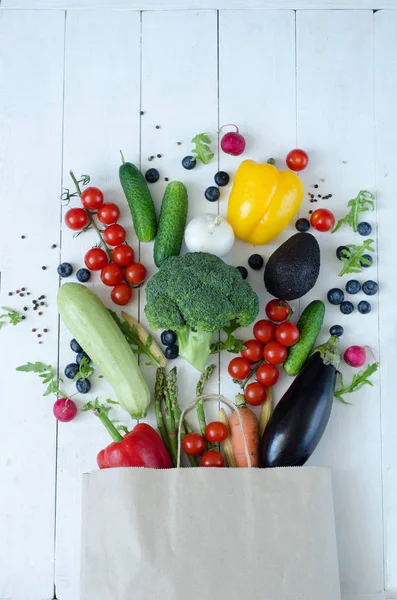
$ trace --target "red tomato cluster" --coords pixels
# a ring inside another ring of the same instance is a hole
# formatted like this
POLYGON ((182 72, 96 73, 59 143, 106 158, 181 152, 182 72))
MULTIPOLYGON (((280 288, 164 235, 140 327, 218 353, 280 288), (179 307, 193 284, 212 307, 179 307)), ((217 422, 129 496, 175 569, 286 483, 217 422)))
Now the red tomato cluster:
POLYGON ((245 350, 241 351, 241 356, 231 359, 228 368, 229 375, 236 380, 241 381, 244 388, 244 396, 247 403, 255 406, 263 404, 266 400, 268 395, 267 387, 273 387, 277 382, 280 375, 276 365, 281 365, 287 358, 287 348, 292 346, 298 342, 300 335, 298 328, 294 324, 287 320, 292 314, 292 310, 287 302, 276 299, 268 303, 265 310, 268 320, 263 319, 255 323, 253 330, 254 338, 244 342, 245 350), (255 374, 257 380, 246 385, 249 380, 255 374))
POLYGON ((81 231, 89 225, 93 218, 93 213, 96 212, 96 216, 99 222, 106 226, 101 237, 103 243, 106 247, 107 251, 100 247, 91 248, 85 255, 84 259, 86 267, 93 271, 101 271, 101 279, 104 284, 113 288, 111 292, 111 297, 114 303, 120 305, 125 305, 129 303, 133 294, 132 287, 141 285, 145 280, 147 274, 146 269, 142 264, 135 262, 135 254, 133 248, 126 244, 126 230, 117 222, 120 216, 120 211, 117 205, 111 202, 105 203, 102 191, 95 187, 88 187, 81 194, 81 202, 85 208, 70 208, 65 215, 65 224, 74 231, 81 231))
MULTIPOLYGON (((185 453, 190 456, 197 456, 201 454, 200 463, 200 467, 224 467, 224 459, 220 452, 213 450, 209 450, 205 452, 206 443, 204 437, 198 433, 189 433, 182 439, 182 447, 185 453)), ((205 438, 212 443, 223 442, 228 436, 228 430, 225 424, 219 421, 213 421, 206 426, 205 433, 205 438)))

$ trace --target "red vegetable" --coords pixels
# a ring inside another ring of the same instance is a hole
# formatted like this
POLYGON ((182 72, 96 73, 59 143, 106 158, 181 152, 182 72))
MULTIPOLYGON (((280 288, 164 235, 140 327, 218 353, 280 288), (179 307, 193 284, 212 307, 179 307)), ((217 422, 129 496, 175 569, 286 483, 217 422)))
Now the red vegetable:
POLYGON ((103 194, 101 190, 95 187, 88 187, 82 192, 81 196, 81 200, 84 206, 87 210, 94 211, 96 210, 103 204, 104 198, 103 194))
POLYGON ((285 322, 280 324, 277 328, 276 333, 276 340, 284 346, 288 347, 292 346, 298 342, 300 337, 300 332, 296 325, 290 322, 285 322))
POLYGON ((206 426, 205 431, 205 435, 206 439, 210 442, 221 442, 225 440, 228 436, 228 430, 225 424, 219 421, 213 421, 206 426))
POLYGON ((222 138, 220 143, 222 150, 226 153, 234 156, 238 156, 244 152, 246 143, 244 138, 239 132, 239 128, 235 125, 226 125, 222 127, 221 126, 220 130, 228 126, 235 127, 236 131, 226 133, 222 138))
POLYGON ((252 382, 245 387, 244 393, 244 397, 247 403, 253 406, 257 406, 261 405, 266 401, 268 392, 266 387, 262 383, 256 382, 252 382))
POLYGON ((112 252, 112 258, 115 263, 123 267, 126 267, 131 264, 134 260, 135 255, 134 251, 130 246, 125 244, 122 244, 115 247, 112 252))
POLYGON ((193 432, 186 434, 182 441, 182 446, 183 450, 187 455, 192 456, 196 456, 202 453, 205 449, 205 441, 202 435, 193 432))
POLYGON ((283 363, 287 357, 287 352, 286 348, 277 341, 274 341, 267 344, 264 348, 264 357, 267 362, 274 365, 278 365, 283 363))
POLYGON ((321 232, 326 232, 330 230, 334 227, 335 223, 335 218, 332 212, 327 209, 317 209, 312 213, 310 221, 312 227, 321 232))
POLYGON ((118 219, 120 215, 119 209, 117 205, 113 203, 106 203, 101 205, 97 212, 97 216, 100 222, 106 225, 114 224, 118 219))
POLYGON ((287 302, 282 300, 275 299, 270 301, 266 306, 265 310, 266 314, 270 320, 278 323, 286 320, 289 316, 291 312, 291 308, 287 302))
POLYGON ((53 413, 57 420, 64 422, 68 422, 74 419, 77 413, 77 407, 75 403, 71 399, 67 398, 60 398, 54 403, 53 408, 53 413))
POLYGON ((241 355, 245 358, 251 363, 257 362, 262 359, 263 353, 263 343, 255 339, 253 340, 249 340, 244 342, 245 350, 241 351, 241 355))
POLYGON ((81 208, 71 208, 66 212, 65 217, 65 222, 68 228, 73 229, 71 230, 78 231, 83 229, 88 225, 89 221, 89 217, 85 209, 81 208))
POLYGON ((218 452, 213 450, 209 450, 203 454, 200 460, 200 467, 224 467, 224 459, 222 455, 218 452))
POLYGON ((85 254, 84 261, 87 268, 94 271, 100 270, 108 263, 108 258, 106 252, 100 248, 96 247, 91 249, 85 254))
POLYGON ((256 373, 256 377, 259 382, 268 387, 274 386, 277 382, 279 378, 279 372, 276 366, 272 364, 265 363, 259 367, 256 373))
POLYGON ((307 166, 309 162, 309 158, 307 153, 301 149, 294 149, 289 152, 286 158, 286 163, 289 169, 293 171, 298 172, 304 170, 307 166))
POLYGON ((106 228, 103 234, 103 237, 106 243, 111 246, 116 246, 124 242, 126 237, 126 231, 121 225, 117 224, 112 224, 106 228))
POLYGON ((101 279, 104 284, 108 286, 115 286, 122 282, 123 276, 123 272, 122 268, 118 265, 114 263, 109 263, 111 264, 106 264, 103 268, 101 272, 101 279))
POLYGON ((360 367, 364 365, 366 361, 366 351, 365 347, 360 346, 356 345, 352 345, 346 350, 344 354, 344 359, 346 363, 350 366, 355 367, 360 367))
POLYGON ((237 380, 243 380, 247 377, 250 372, 251 368, 249 361, 247 359, 240 357, 236 357, 230 361, 228 368, 228 372, 230 376, 237 380))
POLYGON ((268 320, 263 319, 255 323, 253 330, 254 337, 261 342, 265 344, 275 339, 276 325, 272 322, 268 320))
POLYGON ((126 281, 132 285, 139 285, 143 283, 146 279, 147 271, 145 267, 140 263, 132 263, 126 267, 124 275, 126 281))
POLYGON ((111 299, 115 304, 123 306, 129 303, 132 298, 133 293, 131 287, 126 283, 120 283, 114 287, 111 293, 111 299))

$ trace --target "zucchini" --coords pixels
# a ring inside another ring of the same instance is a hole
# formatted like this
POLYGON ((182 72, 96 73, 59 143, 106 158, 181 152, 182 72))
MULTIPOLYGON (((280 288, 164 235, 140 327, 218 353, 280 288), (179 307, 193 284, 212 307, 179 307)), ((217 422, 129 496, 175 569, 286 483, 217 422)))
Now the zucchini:
POLYGON ((123 155, 121 154, 123 162, 119 169, 119 178, 131 212, 135 232, 140 242, 148 242, 153 240, 156 234, 157 227, 155 210, 153 200, 147 184, 145 178, 136 166, 129 162, 125 162, 123 155))
POLYGON ((300 338, 298 342, 290 348, 287 360, 284 363, 284 370, 289 375, 297 375, 301 369, 303 365, 310 353, 316 341, 321 329, 324 320, 325 310, 325 304, 320 300, 315 300, 308 305, 304 310, 297 324, 300 334, 300 338))
POLYGON ((154 248, 154 261, 156 266, 160 267, 164 260, 171 256, 179 256, 182 244, 186 222, 188 207, 188 196, 186 188, 183 183, 176 181, 168 184, 162 202, 158 230, 155 241, 154 248))
POLYGON ((118 402, 133 418, 138 419, 145 417, 150 403, 150 392, 141 372, 134 354, 110 313, 98 297, 84 285, 77 283, 66 283, 59 289, 57 300, 59 313, 67 329, 78 342, 89 356, 115 391, 118 402))

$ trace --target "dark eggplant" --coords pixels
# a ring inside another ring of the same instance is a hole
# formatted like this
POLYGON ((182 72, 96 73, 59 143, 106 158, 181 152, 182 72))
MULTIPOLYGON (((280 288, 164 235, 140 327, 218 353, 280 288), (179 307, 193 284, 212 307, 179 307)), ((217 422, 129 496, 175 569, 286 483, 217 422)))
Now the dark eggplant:
POLYGON ((337 371, 340 362, 339 337, 332 336, 326 344, 318 347, 306 362, 303 368, 277 405, 266 427, 260 443, 259 459, 261 467, 272 467, 301 466, 305 464, 317 446, 326 428, 332 408, 337 371))

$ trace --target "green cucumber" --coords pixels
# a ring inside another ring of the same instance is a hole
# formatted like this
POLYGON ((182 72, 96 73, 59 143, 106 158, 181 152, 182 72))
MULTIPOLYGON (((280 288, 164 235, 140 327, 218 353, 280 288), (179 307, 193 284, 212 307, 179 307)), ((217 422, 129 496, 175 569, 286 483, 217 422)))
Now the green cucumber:
POLYGON ((136 166, 129 162, 125 162, 123 155, 121 154, 123 162, 119 169, 119 178, 129 206, 132 216, 134 229, 138 238, 142 242, 148 242, 153 240, 156 234, 157 227, 155 210, 153 200, 147 184, 145 178, 136 166))
POLYGON ((320 300, 315 300, 308 305, 304 310, 297 324, 300 334, 300 338, 298 342, 289 349, 288 357, 283 366, 286 373, 293 376, 298 374, 311 351, 316 341, 321 329, 324 320, 325 310, 325 304, 320 300))
POLYGON ((154 248, 154 263, 159 268, 166 258, 179 255, 182 244, 186 222, 188 207, 188 197, 187 190, 183 183, 176 181, 168 184, 162 202, 158 230, 155 241, 154 248))

